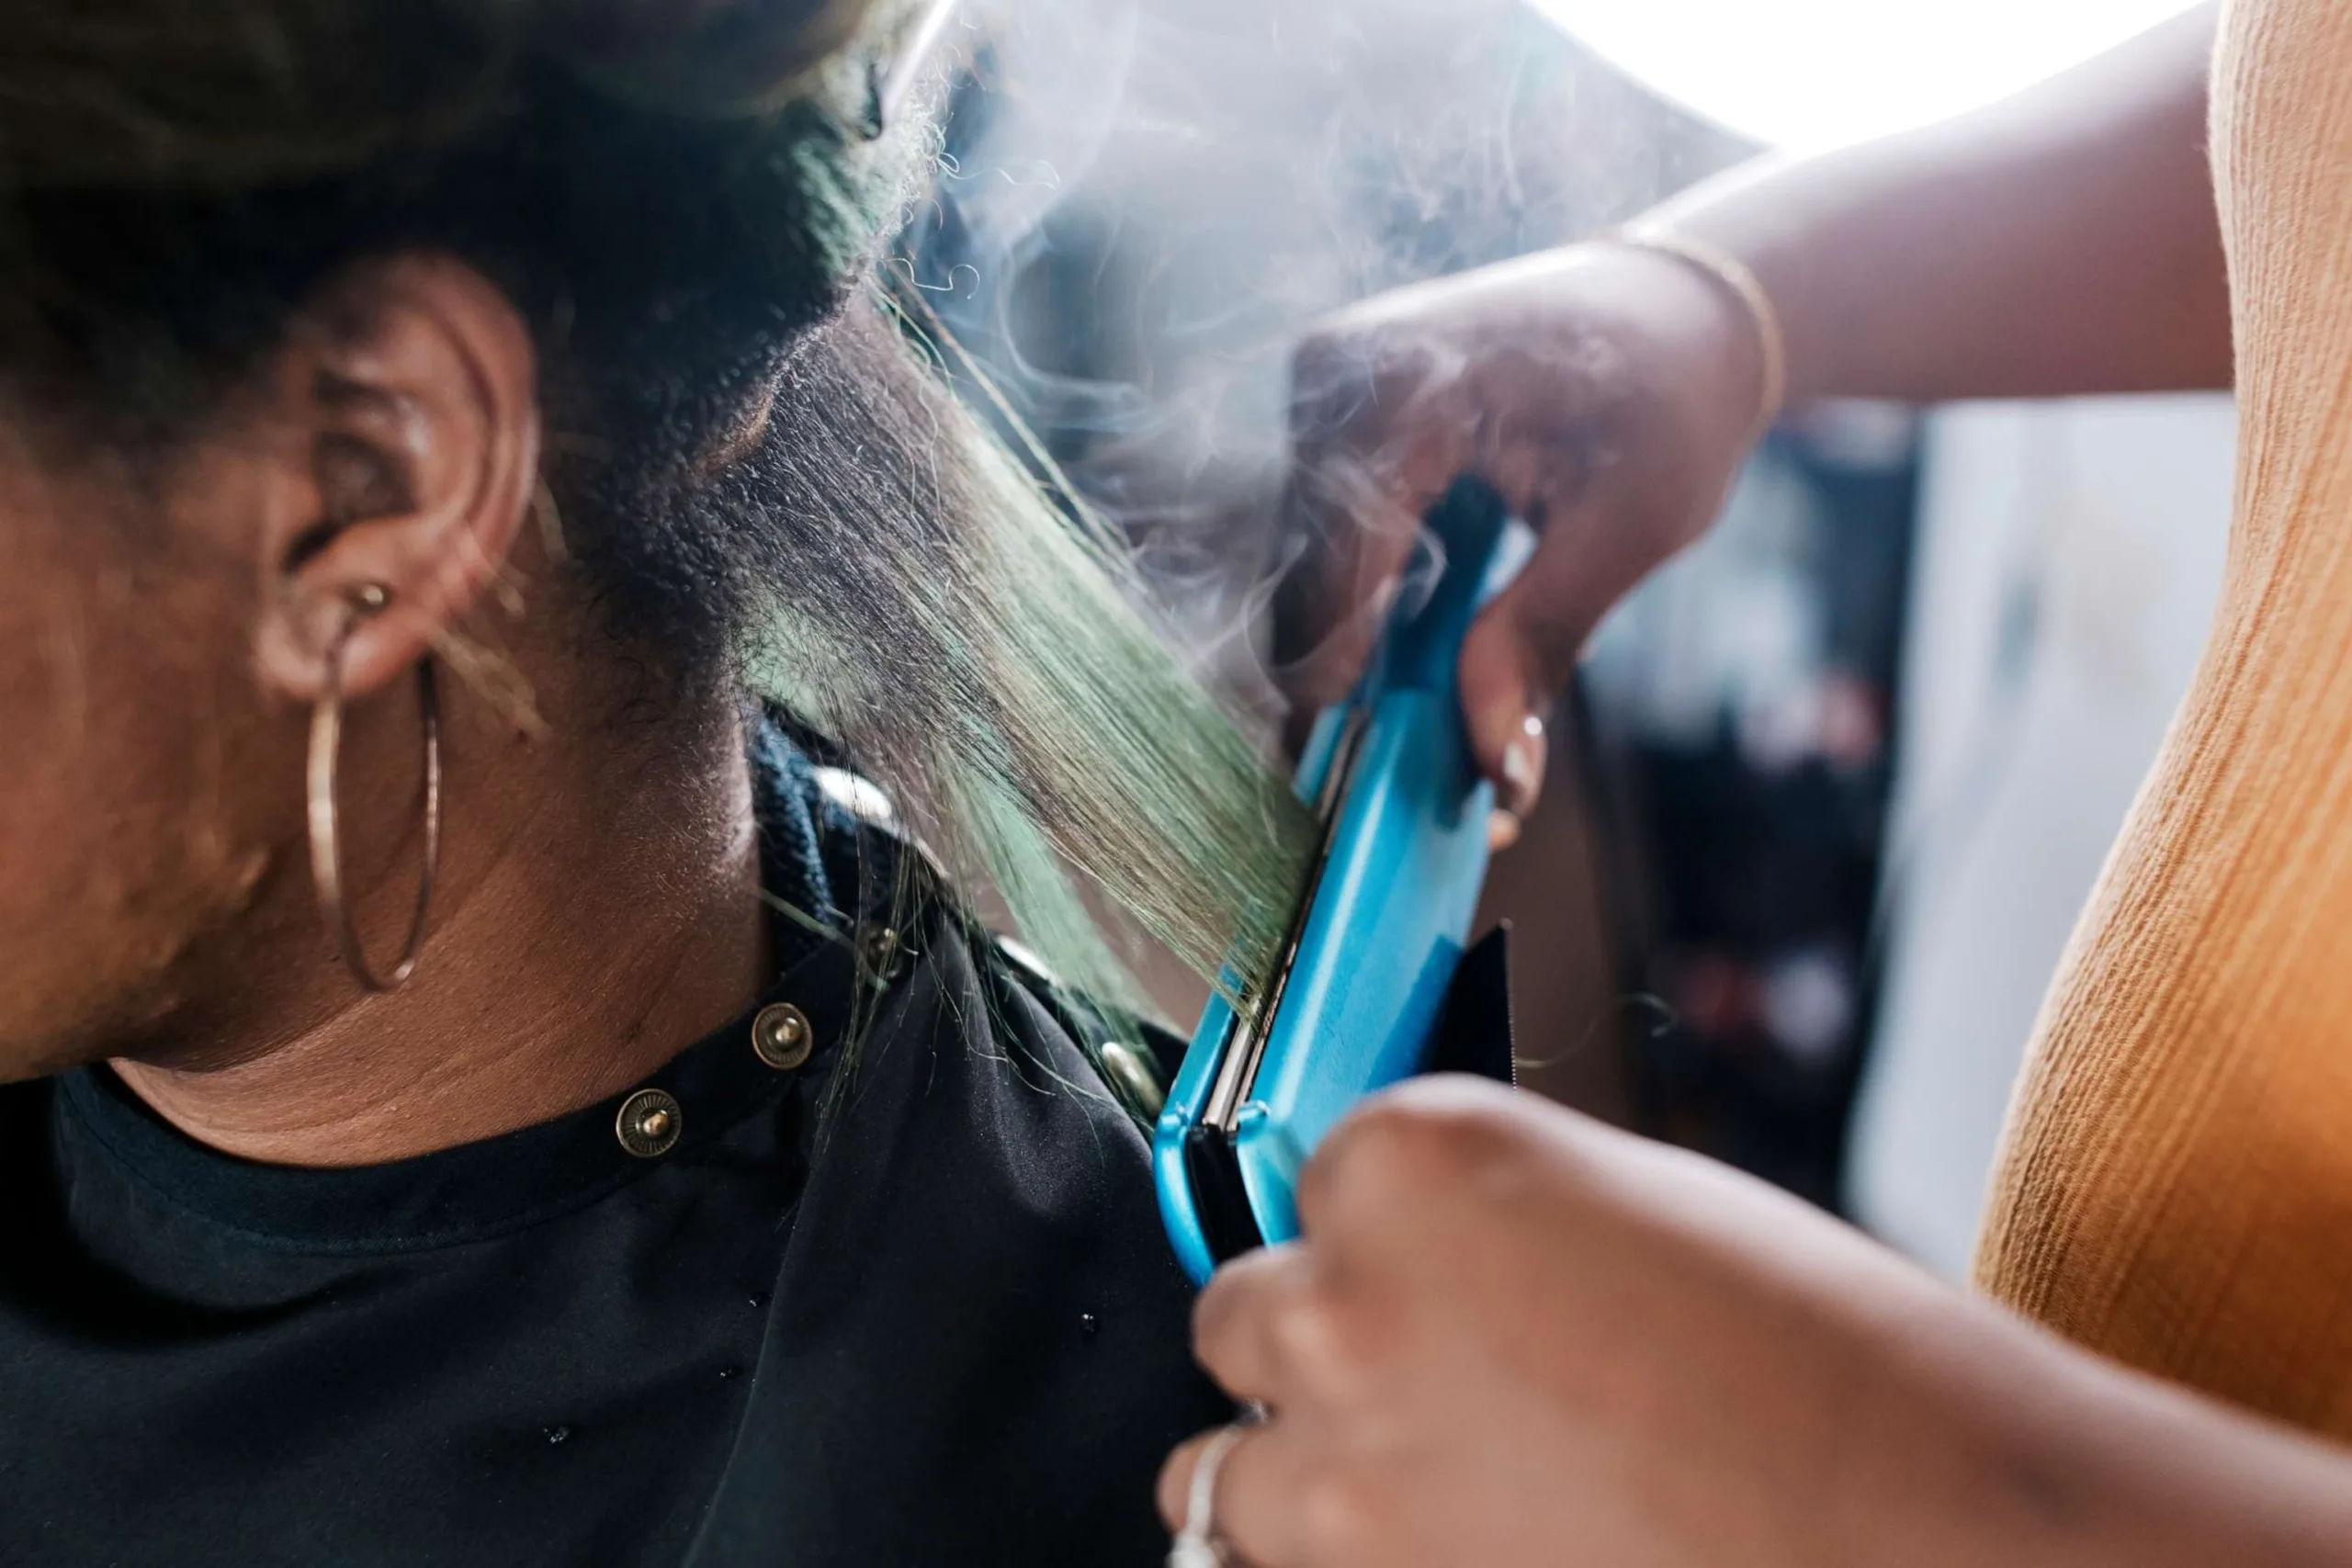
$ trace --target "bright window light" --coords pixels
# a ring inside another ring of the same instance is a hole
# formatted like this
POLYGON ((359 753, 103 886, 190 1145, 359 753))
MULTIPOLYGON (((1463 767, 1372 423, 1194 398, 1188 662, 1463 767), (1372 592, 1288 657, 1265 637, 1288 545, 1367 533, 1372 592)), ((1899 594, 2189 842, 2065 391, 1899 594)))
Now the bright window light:
POLYGON ((2064 69, 2193 6, 2195 0, 1528 0, 1575 37, 1658 92, 1716 122, 1778 146, 1809 152, 1921 124, 1999 97, 2064 69))

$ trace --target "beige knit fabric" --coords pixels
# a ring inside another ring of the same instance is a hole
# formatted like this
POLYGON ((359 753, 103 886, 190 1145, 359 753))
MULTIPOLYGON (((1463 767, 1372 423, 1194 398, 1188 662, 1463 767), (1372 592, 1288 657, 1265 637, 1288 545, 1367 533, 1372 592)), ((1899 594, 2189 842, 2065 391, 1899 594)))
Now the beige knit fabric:
POLYGON ((2235 520, 2225 586, 2203 663, 2066 954, 2012 1112, 1976 1268, 1985 1290, 2092 1348, 2307 1427, 2352 1437, 2352 0, 2233 0, 2224 20, 2213 96, 2212 153, 2234 297, 2241 428, 2235 520))

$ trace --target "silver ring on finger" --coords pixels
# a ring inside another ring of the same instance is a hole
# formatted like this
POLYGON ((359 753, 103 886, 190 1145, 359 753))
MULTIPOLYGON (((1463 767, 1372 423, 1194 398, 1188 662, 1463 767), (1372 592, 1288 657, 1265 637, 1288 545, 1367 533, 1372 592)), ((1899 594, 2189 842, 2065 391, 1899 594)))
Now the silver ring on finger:
POLYGON ((1191 1477, 1184 1524, 1174 1540, 1167 1560, 1167 1568, 1232 1568, 1215 1527, 1216 1490, 1223 1465, 1249 1428, 1238 1423, 1220 1428, 1204 1448, 1191 1477))

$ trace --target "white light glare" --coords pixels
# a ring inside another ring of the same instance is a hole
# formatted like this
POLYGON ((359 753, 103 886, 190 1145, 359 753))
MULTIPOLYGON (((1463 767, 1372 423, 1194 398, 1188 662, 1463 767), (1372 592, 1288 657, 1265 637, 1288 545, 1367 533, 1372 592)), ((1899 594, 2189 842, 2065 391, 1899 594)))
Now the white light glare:
POLYGON ((2075 64, 2192 6, 2196 0, 1527 0, 1564 29, 1657 92, 1719 123, 1784 149, 1815 151, 1926 123, 1995 99, 2075 64))

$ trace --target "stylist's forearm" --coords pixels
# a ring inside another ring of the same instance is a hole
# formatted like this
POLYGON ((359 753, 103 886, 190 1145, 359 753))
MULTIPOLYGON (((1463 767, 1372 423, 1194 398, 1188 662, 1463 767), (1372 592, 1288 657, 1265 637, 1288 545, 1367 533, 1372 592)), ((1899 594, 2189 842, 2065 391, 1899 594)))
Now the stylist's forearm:
POLYGON ((1742 258, 1758 276, 1784 320, 1792 397, 1866 396, 1917 400, 2221 388, 2232 380, 2227 284, 2206 153, 2207 76, 2219 7, 2207 5, 2043 86, 1960 119, 1803 162, 1740 170, 1675 199, 1655 216, 1742 258))
POLYGON ((1811 1554, 1812 1568, 1902 1562, 1908 1568, 1954 1568, 1992 1562, 2064 1568, 2306 1568, 2352 1562, 2352 1461, 2342 1450, 2113 1366, 1979 1303, 1894 1317, 1888 1294, 1877 1303, 1888 1345, 1853 1394, 1838 1407, 1835 1476, 1826 1478, 1837 1548, 1811 1554))

